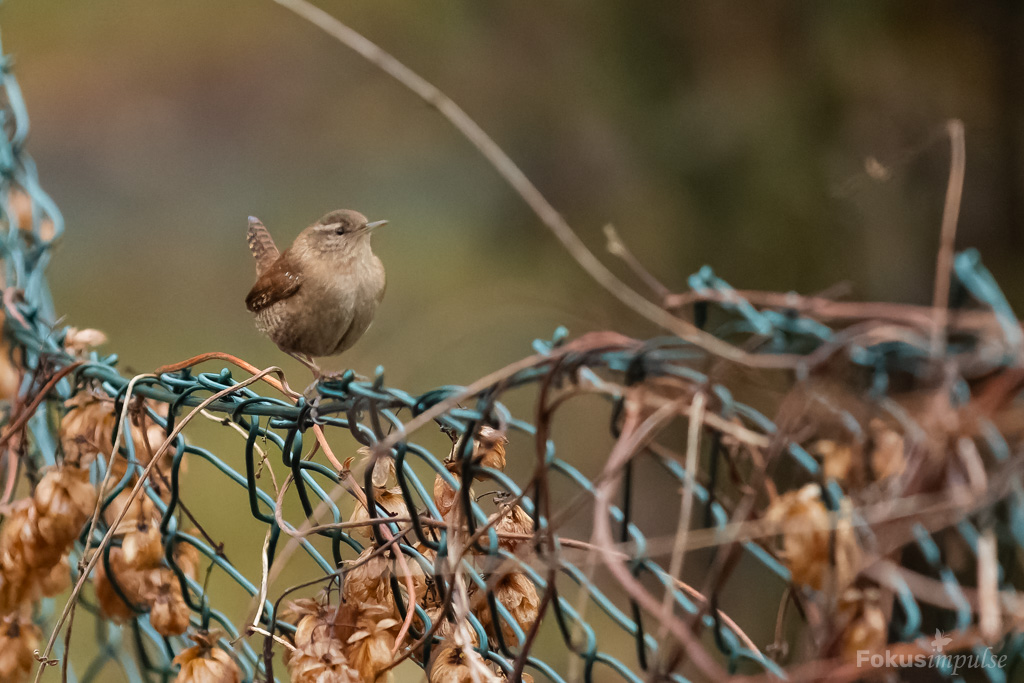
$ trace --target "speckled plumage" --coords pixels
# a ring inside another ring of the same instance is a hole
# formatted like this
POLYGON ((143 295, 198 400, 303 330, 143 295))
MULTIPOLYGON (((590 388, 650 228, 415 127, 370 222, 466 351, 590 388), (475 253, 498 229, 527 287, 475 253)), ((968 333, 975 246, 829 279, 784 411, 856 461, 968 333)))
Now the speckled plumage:
POLYGON ((248 242, 257 263, 258 279, 246 299, 247 307, 254 313, 257 327, 286 353, 316 357, 337 355, 351 347, 369 327, 384 294, 386 281, 384 267, 370 247, 370 233, 375 224, 368 224, 365 217, 355 211, 336 211, 328 214, 301 233, 290 248, 279 254, 266 228, 257 219, 250 219, 248 242))

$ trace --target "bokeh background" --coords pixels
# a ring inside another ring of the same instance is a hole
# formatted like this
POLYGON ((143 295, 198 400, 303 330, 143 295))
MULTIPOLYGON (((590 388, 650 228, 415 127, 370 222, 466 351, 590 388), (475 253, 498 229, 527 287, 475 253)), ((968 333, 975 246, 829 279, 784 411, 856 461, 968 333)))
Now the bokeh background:
MULTIPOLYGON (((977 247, 1018 311, 1024 301, 1024 94, 1024 5, 1014 1, 859 3, 570 1, 558 3, 354 0, 320 3, 439 86, 494 136, 595 250, 603 250, 602 225, 613 222, 637 256, 672 289, 683 289, 688 275, 707 263, 736 287, 815 292, 848 280, 856 297, 924 303, 929 300, 949 156, 943 122, 958 116, 966 125, 967 177, 957 245, 977 247), (887 169, 882 179, 864 173, 871 158, 887 169)), ((373 328, 337 365, 368 374, 383 364, 389 383, 417 393, 441 384, 466 383, 530 352, 530 342, 565 324, 573 334, 607 328, 642 337, 658 333, 593 284, 467 142, 419 100, 317 29, 268 0, 181 0, 174 2, 7 0, 0 8, 0 26, 32 115, 31 142, 43 184, 66 214, 68 232, 50 270, 55 301, 71 325, 104 329, 127 372, 143 371, 213 349, 231 352, 261 366, 281 364, 298 377, 301 369, 256 333, 242 301, 255 275, 244 237, 247 215, 258 215, 283 244, 329 209, 348 207, 391 222, 374 240, 388 271, 388 292, 373 328)), ((774 611, 741 598, 735 607, 766 644, 774 611)), ((195 509, 217 512, 209 472, 197 467, 189 475, 195 509)), ((259 533, 231 539, 238 556, 259 550, 259 533)), ((598 436, 578 435, 580 458, 602 454, 598 436)))

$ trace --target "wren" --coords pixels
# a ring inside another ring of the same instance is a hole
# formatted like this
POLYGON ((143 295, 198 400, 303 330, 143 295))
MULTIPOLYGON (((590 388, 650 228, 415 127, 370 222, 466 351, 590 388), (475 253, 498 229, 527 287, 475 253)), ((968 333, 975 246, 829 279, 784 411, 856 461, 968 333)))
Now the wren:
POLYGON ((313 358, 340 354, 355 344, 368 328, 384 295, 386 282, 384 266, 371 249, 371 232, 388 221, 368 222, 365 216, 353 210, 336 210, 327 214, 301 232, 289 248, 280 253, 266 227, 255 217, 249 217, 248 244, 256 262, 258 279, 246 298, 247 308, 254 313, 257 328, 271 339, 280 349, 309 367, 317 378, 322 373, 313 358))

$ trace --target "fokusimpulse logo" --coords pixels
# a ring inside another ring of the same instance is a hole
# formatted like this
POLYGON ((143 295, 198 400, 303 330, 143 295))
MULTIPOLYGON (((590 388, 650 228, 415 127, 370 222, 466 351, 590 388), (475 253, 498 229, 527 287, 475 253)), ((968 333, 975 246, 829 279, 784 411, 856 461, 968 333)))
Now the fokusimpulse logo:
POLYGON ((970 669, 999 669, 1004 668, 1008 655, 995 655, 989 647, 980 652, 975 651, 952 654, 945 654, 944 649, 949 646, 953 639, 944 635, 938 628, 930 643, 932 654, 895 653, 887 649, 883 652, 873 652, 869 650, 858 650, 856 663, 858 667, 887 668, 933 668, 940 669, 951 675, 956 675, 958 671, 970 669))

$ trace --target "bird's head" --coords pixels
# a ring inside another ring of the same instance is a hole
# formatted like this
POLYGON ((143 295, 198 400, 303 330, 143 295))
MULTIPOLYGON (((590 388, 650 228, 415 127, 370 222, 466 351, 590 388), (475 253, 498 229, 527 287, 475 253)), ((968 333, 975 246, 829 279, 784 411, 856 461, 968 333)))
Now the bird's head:
POLYGON ((357 255, 363 250, 369 250, 370 236, 375 229, 388 222, 384 220, 369 222, 365 216, 355 210, 335 210, 326 214, 301 233, 297 240, 304 248, 335 256, 357 255))

